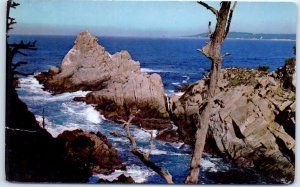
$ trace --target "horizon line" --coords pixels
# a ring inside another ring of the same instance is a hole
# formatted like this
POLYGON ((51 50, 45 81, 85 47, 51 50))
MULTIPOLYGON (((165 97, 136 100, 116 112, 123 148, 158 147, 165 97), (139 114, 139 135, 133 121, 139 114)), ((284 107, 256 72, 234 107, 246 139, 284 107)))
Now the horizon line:
MULTIPOLYGON (((172 36, 157 35, 157 36, 142 36, 132 35, 110 35, 92 34, 96 36, 107 37, 123 37, 142 38, 189 38, 198 37, 194 35, 196 35, 205 34, 205 31, 204 33, 192 34, 188 35, 172 36)), ((76 34, 51 34, 35 33, 16 33, 8 34, 8 36, 15 36, 19 35, 26 36, 76 36, 81 32, 85 32, 83 31, 81 31, 76 34)), ((297 33, 257 33, 247 32, 233 31, 228 33, 243 33, 258 34, 262 34, 279 35, 293 35, 297 36, 297 33)), ((201 37, 204 38, 208 38, 206 37, 201 37)), ((88 31, 89 32, 91 33, 92 32, 88 31)))

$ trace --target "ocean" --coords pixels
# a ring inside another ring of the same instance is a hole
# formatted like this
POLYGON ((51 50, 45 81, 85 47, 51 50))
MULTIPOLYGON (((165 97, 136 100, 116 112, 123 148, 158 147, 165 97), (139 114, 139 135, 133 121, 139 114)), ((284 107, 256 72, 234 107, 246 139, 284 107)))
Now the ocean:
MULTIPOLYGON (((43 86, 32 76, 20 77, 20 84, 17 90, 19 96, 35 115, 37 119, 41 119, 43 107, 45 111, 46 129, 55 137, 64 130, 81 129, 95 132, 99 131, 104 134, 120 153, 122 159, 127 166, 126 175, 130 175, 137 183, 165 183, 164 179, 145 166, 135 156, 130 153, 127 139, 120 137, 114 137, 109 134, 110 131, 124 131, 118 124, 108 121, 91 106, 81 102, 76 102, 71 99, 76 96, 85 96, 88 92, 81 91, 52 95, 48 92, 42 90, 43 86)), ((99 37, 99 42, 111 54, 123 50, 127 50, 135 61, 139 61, 143 72, 148 73, 158 73, 162 78, 167 95, 176 94, 175 90, 181 86, 195 82, 207 74, 210 68, 210 62, 195 49, 202 47, 208 41, 204 39, 186 38, 141 38, 119 37, 99 37)), ((296 41, 256 40, 241 40, 229 39, 224 42, 222 50, 231 54, 224 59, 222 67, 240 67, 253 68, 264 65, 269 66, 271 71, 283 65, 285 59, 293 56, 293 47, 296 41)), ((17 56, 14 61, 22 60, 29 61, 27 65, 22 66, 18 71, 38 73, 47 69, 52 66, 58 66, 67 52, 72 48, 76 36, 22 36, 17 35, 9 37, 11 42, 28 41, 37 40, 37 51, 28 51, 29 57, 17 56)), ((222 158, 212 156, 204 153, 201 165, 201 183, 205 184, 236 183, 254 184, 261 183, 267 184, 275 182, 257 171, 238 168, 222 158)), ((151 160, 167 169, 173 175, 174 183, 183 183, 184 179, 187 174, 191 155, 191 147, 178 143, 170 143, 154 141, 155 147, 151 155, 151 160)), ((143 150, 149 149, 148 141, 149 134, 132 125, 131 130, 136 137, 138 146, 143 150)), ((90 183, 96 182, 99 177, 111 179, 114 175, 124 171, 117 171, 109 176, 99 175, 90 176, 90 183)))

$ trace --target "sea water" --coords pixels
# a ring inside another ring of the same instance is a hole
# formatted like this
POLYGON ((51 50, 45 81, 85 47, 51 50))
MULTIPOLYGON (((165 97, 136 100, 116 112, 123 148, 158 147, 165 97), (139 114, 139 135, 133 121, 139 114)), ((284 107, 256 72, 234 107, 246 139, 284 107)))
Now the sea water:
MULTIPOLYGON (((125 132, 120 125, 107 120, 90 105, 83 102, 72 101, 75 96, 85 96, 89 91, 81 91, 52 95, 43 88, 33 76, 20 77, 20 85, 17 89, 19 97, 27 104, 38 120, 42 121, 42 108, 45 112, 46 128, 52 136, 56 137, 65 130, 81 129, 94 132, 101 131, 119 152, 123 161, 127 167, 126 171, 117 170, 109 176, 97 174, 90 177, 90 183, 94 183, 100 178, 112 180, 121 173, 132 177, 137 183, 165 183, 164 179, 146 166, 130 152, 130 145, 126 138, 110 136, 111 131, 125 132)), ((200 79, 209 72, 210 62, 196 50, 205 44, 206 40, 181 38, 168 39, 138 38, 100 37, 99 42, 108 51, 112 54, 121 50, 128 50, 134 60, 140 61, 141 71, 148 74, 158 73, 162 78, 167 95, 175 94, 182 95, 175 90, 186 84, 192 83, 200 79)), ((273 70, 283 65, 286 58, 293 56, 294 41, 226 40, 222 49, 224 53, 228 51, 232 55, 224 58, 223 67, 241 67, 254 68, 260 65, 267 65, 273 70)), ((21 67, 18 71, 38 73, 47 70, 50 66, 59 66, 64 56, 73 46, 76 36, 11 36, 10 41, 28 41, 37 40, 38 51, 29 52, 29 57, 16 56, 15 61, 26 59, 29 63, 21 67)), ((201 183, 207 184, 230 183, 275 183, 256 171, 238 168, 229 162, 217 157, 204 153, 201 163, 201 173, 200 177, 201 183)), ((190 147, 181 143, 168 143, 154 140, 155 147, 150 157, 153 162, 169 171, 173 176, 174 183, 182 183, 187 174, 191 157, 191 151, 190 147)), ((131 126, 131 132, 135 135, 139 149, 146 152, 149 148, 149 133, 143 131, 135 126, 131 126)))

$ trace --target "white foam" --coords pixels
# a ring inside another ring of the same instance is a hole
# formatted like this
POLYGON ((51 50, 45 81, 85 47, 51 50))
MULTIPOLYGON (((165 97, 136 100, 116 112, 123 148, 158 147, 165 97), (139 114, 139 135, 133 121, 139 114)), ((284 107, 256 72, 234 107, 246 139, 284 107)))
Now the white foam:
POLYGON ((47 102, 60 101, 71 100, 75 97, 84 97, 90 91, 85 91, 69 92, 61 94, 54 95, 50 95, 52 94, 48 92, 43 90, 43 86, 37 81, 37 79, 32 76, 27 76, 29 77, 23 77, 19 79, 20 83, 20 88, 17 89, 20 90, 25 90, 25 91, 30 94, 26 94, 29 96, 22 96, 21 99, 34 101, 37 102, 43 102, 43 103, 47 102))
MULTIPOLYGON (((164 155, 168 153, 169 152, 161 150, 155 149, 153 149, 150 154, 153 155, 164 155)), ((149 149, 139 148, 139 150, 145 153, 146 153, 150 150, 149 149)))
POLYGON ((182 146, 183 145, 185 144, 182 142, 177 142, 179 143, 173 142, 171 143, 169 143, 169 144, 178 149, 180 149, 182 146))
POLYGON ((96 111, 93 107, 89 106, 85 111, 86 117, 87 120, 93 123, 98 124, 102 122, 101 118, 99 114, 100 113, 96 111))
POLYGON ((117 180, 118 177, 122 174, 124 174, 124 171, 120 170, 115 170, 114 172, 108 175, 100 174, 94 175, 96 176, 101 179, 102 179, 112 182, 113 180, 117 180))
MULTIPOLYGON (((137 141, 148 142, 150 137, 150 133, 148 133, 151 131, 146 132, 138 127, 136 127, 132 126, 131 131, 137 141)), ((157 134, 157 130, 152 130, 153 138, 155 138, 157 134)))
POLYGON ((185 84, 189 81, 187 80, 190 80, 190 77, 185 75, 186 76, 182 76, 183 78, 187 78, 181 82, 185 84))
POLYGON ((135 165, 131 165, 126 167, 127 169, 127 170, 125 174, 125 176, 128 175, 132 177, 136 183, 142 183, 146 182, 148 177, 151 176, 155 175, 155 172, 150 170, 147 168, 142 168, 139 166, 135 165))
MULTIPOLYGON (((39 83, 37 79, 36 79, 32 76, 27 76, 29 77, 25 77, 19 78, 19 80, 20 86, 24 89, 28 90, 32 93, 41 93, 41 91, 49 94, 49 95, 51 94, 42 90, 43 88, 44 87, 40 84, 39 83)), ((18 89, 20 89, 19 87, 18 89)))
POLYGON ((94 109, 93 106, 87 104, 82 102, 71 102, 73 101, 69 102, 62 103, 62 112, 71 115, 82 116, 83 119, 85 119, 90 122, 95 124, 99 124, 101 123, 103 118, 102 117, 99 112, 94 109))
POLYGON ((141 72, 146 73, 153 73, 158 72, 156 73, 163 72, 175 72, 173 71, 159 69, 155 69, 145 68, 141 68, 141 72))
POLYGON ((175 92, 174 95, 179 96, 185 95, 183 94, 186 92, 175 92))
POLYGON ((121 174, 123 174, 128 177, 131 176, 136 183, 142 183, 146 182, 148 177, 154 175, 155 173, 155 172, 150 170, 147 168, 142 168, 139 166, 132 164, 134 165, 126 166, 126 171, 120 170, 116 170, 112 173, 108 175, 100 174, 93 175, 93 177, 97 177, 102 179, 110 181, 110 182, 117 179, 121 174))
MULTIPOLYGON (((43 123, 42 125, 43 121, 43 117, 39 115, 35 115, 36 121, 39 123, 40 127, 43 127, 43 123)), ((44 123, 47 125, 52 125, 52 124, 49 120, 48 118, 44 117, 44 123)))
POLYGON ((175 82, 173 83, 172 84, 172 85, 179 86, 181 86, 181 83, 179 82, 175 82))
POLYGON ((207 170, 211 172, 217 172, 216 165, 210 161, 206 159, 201 159, 201 167, 205 170, 207 170))

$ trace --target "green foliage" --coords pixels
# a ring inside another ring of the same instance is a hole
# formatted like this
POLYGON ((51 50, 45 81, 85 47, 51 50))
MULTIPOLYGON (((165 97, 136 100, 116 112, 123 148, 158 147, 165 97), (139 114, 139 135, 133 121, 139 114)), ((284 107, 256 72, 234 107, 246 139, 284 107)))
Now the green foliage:
POLYGON ((259 71, 264 71, 265 72, 269 70, 269 66, 258 66, 256 69, 259 71))
POLYGON ((285 60, 285 65, 294 67, 296 64, 296 58, 294 57, 290 58, 289 58, 285 60))

